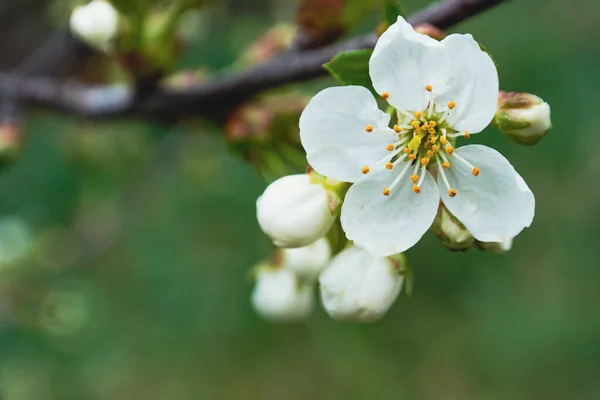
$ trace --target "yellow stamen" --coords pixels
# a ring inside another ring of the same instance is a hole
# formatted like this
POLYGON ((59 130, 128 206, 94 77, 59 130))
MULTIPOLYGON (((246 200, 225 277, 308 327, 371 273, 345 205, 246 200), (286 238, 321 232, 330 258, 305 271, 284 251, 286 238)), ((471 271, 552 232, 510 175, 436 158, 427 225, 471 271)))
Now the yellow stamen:
POLYGON ((469 131, 465 131, 464 133, 464 137, 465 139, 469 139, 470 138, 470 134, 469 131))
POLYGON ((365 129, 367 133, 368 132, 372 132, 374 129, 375 128, 371 125, 367 125, 365 129))
POLYGON ((432 150, 428 150, 427 153, 427 157, 431 159, 434 155, 434 151, 432 150))
POLYGON ((449 145, 450 146, 445 147, 445 150, 447 154, 452 155, 454 152, 455 148, 453 146, 449 145))
POLYGON ((432 126, 432 128, 436 126, 438 124, 434 121, 430 121, 429 124, 431 128, 432 126))
POLYGON ((417 157, 415 154, 411 154, 408 156, 409 160, 414 161, 417 157))
POLYGON ((456 190, 451 188, 450 190, 449 188, 448 195, 451 197, 455 197, 457 193, 457 191, 456 190))
POLYGON ((417 183, 419 179, 419 176, 416 174, 414 174, 410 176, 410 180, 414 183, 417 183))
POLYGON ((442 136, 439 139, 442 144, 442 145, 446 145, 448 142, 446 138, 442 136))
POLYGON ((430 127, 428 130, 428 134, 429 133, 433 135, 435 135, 436 132, 434 128, 430 127))
POLYGON ((390 93, 388 92, 383 92, 381 95, 382 98, 386 100, 389 99, 390 95, 390 93))
POLYGON ((420 119, 422 116, 422 112, 418 111, 414 113, 415 117, 418 119, 420 119))
POLYGON ((429 158, 427 158, 423 157, 421 160, 421 165, 424 166, 428 165, 429 163, 429 158))
POLYGON ((402 132, 402 128, 398 125, 394 125, 393 130, 397 133, 398 133, 402 132))
POLYGON ((431 142, 427 142, 424 144, 424 148, 428 149, 429 148, 430 148, 432 144, 431 142))
POLYGON ((472 175, 477 176, 479 176, 480 172, 480 169, 478 167, 474 167, 472 171, 472 175))
POLYGON ((383 190, 383 195, 388 196, 390 195, 390 189, 386 187, 383 190))
POLYGON ((437 145, 433 145, 432 147, 432 151, 435 153, 437 153, 439 151, 439 147, 437 145))
POLYGON ((449 101, 447 105, 450 110, 454 109, 456 106, 456 102, 454 101, 449 101))
POLYGON ((408 155, 409 153, 410 155, 411 149, 407 147, 405 148, 404 149, 404 153, 408 155))
POLYGON ((419 186, 417 185, 413 185, 412 189, 414 193, 418 193, 416 194, 420 193, 421 190, 419 186))
POLYGON ((362 173, 365 175, 369 173, 370 172, 370 168, 368 166, 364 166, 362 169, 362 173))
POLYGON ((445 162, 441 165, 445 168, 443 169, 449 169, 451 165, 449 162, 445 162))
POLYGON ((393 167, 394 166, 393 163, 389 162, 387 162, 385 167, 389 170, 391 170, 393 167))
POLYGON ((410 123, 411 127, 415 129, 419 128, 419 124, 420 125, 418 121, 414 120, 410 123))
POLYGON ((386 147, 387 150, 389 151, 393 151, 395 148, 396 147, 392 144, 388 144, 386 147))
POLYGON ((426 91, 431 92, 433 88, 432 87, 431 85, 426 85, 425 87, 426 91))

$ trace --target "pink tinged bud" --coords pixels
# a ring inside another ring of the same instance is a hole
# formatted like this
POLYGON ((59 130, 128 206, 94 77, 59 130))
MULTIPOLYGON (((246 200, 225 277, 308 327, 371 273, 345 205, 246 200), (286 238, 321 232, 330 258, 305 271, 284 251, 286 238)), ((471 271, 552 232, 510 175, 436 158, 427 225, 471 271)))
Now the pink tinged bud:
POLYGON ((500 92, 498 107, 494 120, 494 124, 505 134, 517 143, 525 145, 533 145, 540 141, 552 128, 550 106, 540 98, 532 94, 511 92, 500 92))

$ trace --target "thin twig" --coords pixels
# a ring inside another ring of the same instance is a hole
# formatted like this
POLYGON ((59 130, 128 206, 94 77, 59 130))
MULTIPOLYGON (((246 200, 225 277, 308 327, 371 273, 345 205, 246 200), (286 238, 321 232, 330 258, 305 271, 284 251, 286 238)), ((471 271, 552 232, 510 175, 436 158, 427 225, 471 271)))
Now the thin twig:
MULTIPOLYGON (((145 98, 136 100, 132 89, 126 86, 107 86, 91 87, 80 84, 65 82, 49 78, 31 77, 24 78, 10 74, 0 75, 0 93, 7 93, 24 104, 32 105, 89 118, 113 118, 129 116, 139 116, 169 120, 175 120, 186 117, 204 117, 216 120, 222 119, 239 104, 262 92, 289 84, 304 81, 322 76, 327 73, 322 66, 340 52, 355 49, 373 48, 377 40, 372 33, 343 42, 320 48, 298 52, 289 52, 261 65, 239 73, 227 73, 216 77, 210 81, 175 90, 164 88, 145 98)), ((499 4, 506 0, 446 0, 440 3, 435 4, 410 17, 409 21, 414 25, 429 23, 442 29, 448 28, 459 22, 499 4)))

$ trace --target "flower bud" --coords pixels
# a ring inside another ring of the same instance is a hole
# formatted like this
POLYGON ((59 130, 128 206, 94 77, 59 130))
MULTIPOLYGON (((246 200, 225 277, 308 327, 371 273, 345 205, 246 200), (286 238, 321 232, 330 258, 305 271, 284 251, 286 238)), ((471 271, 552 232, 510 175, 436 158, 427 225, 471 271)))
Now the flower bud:
POLYGON ((511 250, 514 237, 501 242, 484 242, 476 241, 477 246, 481 249, 487 252, 491 252, 495 253, 500 254, 506 253, 507 251, 511 250))
POLYGON ((281 249, 282 263, 283 266, 293 271, 299 278, 308 282, 312 282, 316 280, 319 274, 325 267, 329 261, 331 256, 331 250, 327 238, 322 238, 309 245, 299 248, 285 249, 281 249))
POLYGON ((444 31, 440 29, 435 26, 428 23, 423 23, 418 25, 414 28, 416 32, 420 33, 428 36, 439 41, 443 40, 447 35, 444 31))
POLYGON ((500 92, 498 107, 495 116, 494 123, 501 131, 517 143, 525 145, 534 145, 551 130, 552 126, 550 112, 550 106, 540 98, 532 94, 511 92, 500 92))
POLYGON ((402 288, 403 278, 399 273, 394 264, 390 259, 375 256, 362 249, 353 247, 344 250, 333 259, 319 278, 322 303, 326 311, 333 319, 342 321, 372 322, 381 318, 391 306, 398 296, 402 288))
POLYGON ((251 301, 254 308, 259 315, 264 318, 272 321, 289 322, 301 320, 307 318, 313 309, 314 303, 314 299, 311 286, 299 284, 297 278, 291 270, 283 268, 275 268, 268 266, 261 266, 257 272, 257 280, 251 295, 251 301))
POLYGON ((438 213, 431 228, 434 233, 446 247, 452 250, 465 250, 471 247, 474 243, 475 239, 462 223, 452 214, 451 214, 443 204, 438 208, 438 213))
POLYGON ((291 248, 305 246, 324 236, 333 224, 334 218, 329 209, 328 202, 328 193, 321 185, 311 183, 309 175, 304 174, 284 176, 270 184, 257 201, 257 219, 261 228, 273 241, 276 246, 291 248))
POLYGON ((102 0, 92 0, 88 5, 76 7, 73 11, 70 18, 70 26, 71 32, 86 44, 99 50, 106 51, 112 50, 112 43, 118 32, 118 23, 119 17, 118 13, 108 1, 102 0))

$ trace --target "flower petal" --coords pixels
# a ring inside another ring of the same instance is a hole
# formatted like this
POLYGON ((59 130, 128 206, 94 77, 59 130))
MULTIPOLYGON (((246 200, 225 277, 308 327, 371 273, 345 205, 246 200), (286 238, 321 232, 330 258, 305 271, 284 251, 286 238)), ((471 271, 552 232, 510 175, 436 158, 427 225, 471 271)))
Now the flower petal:
POLYGON ((459 148, 454 152, 481 170, 478 177, 473 176, 471 168, 463 163, 455 157, 451 157, 452 166, 445 172, 451 187, 457 190, 457 195, 452 198, 448 195, 441 179, 437 179, 442 193, 442 198, 447 208, 460 220, 476 239, 485 242, 502 242, 515 236, 531 224, 535 210, 535 200, 533 194, 508 161, 497 151, 486 146, 478 145, 470 145, 459 148))
POLYGON ((308 162, 319 173, 341 181, 354 182, 362 176, 361 170, 363 166, 372 164, 384 157, 387 153, 386 146, 397 141, 399 136, 388 127, 390 116, 377 108, 377 103, 370 91, 363 87, 357 86, 330 87, 315 95, 305 109, 300 119, 300 138, 307 155, 308 162), (386 132, 366 132, 365 128, 369 125, 373 126, 375 130, 382 130, 386 132))
POLYGON ((442 53, 442 46, 439 42, 425 35, 415 32, 412 26, 402 17, 398 17, 397 22, 389 27, 378 40, 370 60, 369 67, 371 79, 376 90, 380 93, 388 92, 390 96, 387 101, 395 107, 412 111, 423 110, 429 100, 429 94, 425 89, 425 85, 430 84, 429 79, 439 68, 436 58, 442 53))
POLYGON ((490 56, 484 52, 470 34, 453 34, 441 41, 444 51, 444 56, 437 62, 441 70, 432 80, 433 91, 435 98, 436 109, 445 110, 449 101, 457 102, 456 108, 452 110, 447 120, 452 127, 460 131, 468 130, 471 134, 481 132, 493 119, 498 103, 499 81, 496 67, 490 56))
POLYGON ((380 256, 387 256, 403 252, 416 244, 431 225, 435 217, 439 203, 439 192, 431 175, 427 172, 421 187, 421 191, 418 195, 412 191, 413 184, 409 177, 409 171, 387 197, 383 195, 383 187, 389 187, 399 174, 392 172, 404 167, 403 163, 394 167, 392 171, 386 169, 375 170, 357 182, 349 189, 342 208, 341 221, 342 226, 349 240, 353 240, 356 246, 363 248, 373 254, 380 256))

